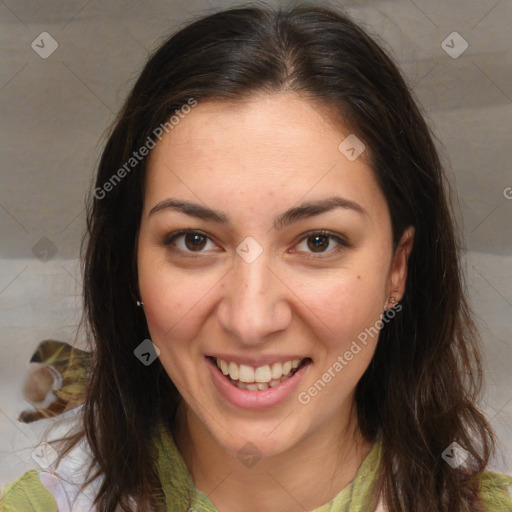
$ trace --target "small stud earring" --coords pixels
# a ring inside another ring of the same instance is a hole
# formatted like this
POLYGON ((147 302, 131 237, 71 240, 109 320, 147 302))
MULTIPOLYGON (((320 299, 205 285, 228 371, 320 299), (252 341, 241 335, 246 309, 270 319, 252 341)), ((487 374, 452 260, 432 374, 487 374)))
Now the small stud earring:
POLYGON ((391 309, 393 307, 394 307, 395 303, 397 302, 395 297, 394 296, 390 296, 388 300, 391 304, 392 304, 391 308, 386 307, 385 306, 385 310, 391 309))
POLYGON ((142 307, 143 306, 143 302, 137 300, 136 303, 138 307, 142 307))

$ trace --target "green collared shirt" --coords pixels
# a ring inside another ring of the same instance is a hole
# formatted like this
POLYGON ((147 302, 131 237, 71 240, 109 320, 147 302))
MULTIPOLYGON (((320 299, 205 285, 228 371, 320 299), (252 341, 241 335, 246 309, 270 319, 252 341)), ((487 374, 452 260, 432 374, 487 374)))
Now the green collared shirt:
MULTIPOLYGON (((168 506, 168 512, 183 512, 189 510, 195 512, 219 512, 206 494, 196 489, 187 467, 170 434, 163 434, 158 445, 158 461, 160 472, 160 477, 168 506)), ((360 467, 353 481, 341 490, 334 499, 310 512, 353 512, 363 510, 373 511, 378 504, 369 492, 379 466, 381 453, 381 442, 375 442, 360 467)))
MULTIPOLYGON (((197 489, 171 434, 163 428, 156 444, 159 473, 167 505, 167 512, 219 512, 207 495, 197 489)), ((376 501, 370 492, 372 484, 375 480, 381 457, 381 444, 380 439, 375 442, 359 468, 354 479, 338 493, 334 499, 310 512, 341 512, 374 511, 377 505, 376 501)), ((64 509, 62 498, 62 494, 52 493, 41 483, 40 472, 32 469, 6 487, 0 505, 0 512, 59 512, 64 509)), ((512 500, 506 488, 512 485, 512 477, 503 474, 485 471, 479 475, 480 493, 487 512, 512 512, 512 500)), ((80 508, 65 508, 74 512, 90 512, 80 508)), ((68 488, 65 493, 68 498, 73 494, 73 489, 68 488)), ((59 475, 65 481, 67 475, 59 475)), ((91 512, 97 509, 91 508, 91 512)))

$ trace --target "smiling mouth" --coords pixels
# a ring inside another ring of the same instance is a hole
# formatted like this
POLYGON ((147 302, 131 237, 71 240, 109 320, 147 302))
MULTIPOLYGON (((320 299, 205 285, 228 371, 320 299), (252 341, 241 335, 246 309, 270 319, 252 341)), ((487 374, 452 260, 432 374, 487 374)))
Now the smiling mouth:
POLYGON ((221 365, 217 358, 210 356, 206 356, 209 360, 213 362, 219 372, 232 384, 240 389, 244 389, 250 391, 263 391, 275 387, 289 379, 305 366, 311 364, 312 360, 309 356, 302 359, 296 368, 291 368, 288 373, 278 378, 272 378, 258 379, 261 380, 265 380, 265 382, 258 382, 256 378, 252 379, 252 382, 245 382, 239 379, 233 379, 229 373, 227 374, 221 369, 221 365))

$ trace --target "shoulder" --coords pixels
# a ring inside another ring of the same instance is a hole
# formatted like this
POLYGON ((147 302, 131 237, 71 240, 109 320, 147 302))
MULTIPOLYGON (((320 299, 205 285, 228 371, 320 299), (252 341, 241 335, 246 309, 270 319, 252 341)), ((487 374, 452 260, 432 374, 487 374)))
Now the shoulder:
POLYGON ((4 512, 58 512, 57 504, 51 493, 43 486, 36 470, 29 470, 11 484, 7 485, 0 501, 0 509, 4 512))
POLYGON ((93 505, 94 494, 80 491, 80 486, 69 481, 66 474, 46 471, 29 470, 12 483, 6 486, 0 502, 0 511, 5 512, 98 512, 93 505))
MULTIPOLYGON (((81 486, 87 480, 87 474, 92 459, 87 443, 83 440, 61 459, 59 463, 52 464, 46 469, 34 469, 26 472, 22 476, 6 487, 0 505, 0 511, 9 512, 97 512, 93 504, 100 482, 99 477, 88 486, 81 490, 81 486)), ((55 433, 52 438, 59 438, 65 435, 75 426, 80 413, 79 407, 65 414, 63 420, 55 429, 55 433)))
POLYGON ((480 495, 486 512, 508 512, 512 511, 512 499, 510 494, 512 485, 512 477, 508 475, 487 470, 478 474, 477 478, 479 483, 480 495))
MULTIPOLYGON (((512 499, 511 495, 512 481, 512 477, 508 475, 488 470, 486 470, 476 475, 479 487, 479 493, 483 506, 484 512, 512 512, 512 499)), ((384 504, 381 495, 375 512, 390 512, 384 504)))

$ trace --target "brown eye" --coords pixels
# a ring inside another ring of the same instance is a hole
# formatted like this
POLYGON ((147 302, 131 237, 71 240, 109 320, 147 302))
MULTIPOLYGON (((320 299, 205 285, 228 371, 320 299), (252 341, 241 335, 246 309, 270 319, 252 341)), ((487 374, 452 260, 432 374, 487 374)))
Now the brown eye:
POLYGON ((198 234, 185 234, 184 237, 184 241, 187 248, 192 250, 201 249, 206 245, 206 237, 203 236, 198 234))
POLYGON ((303 238, 299 244, 299 246, 306 241, 305 245, 307 250, 299 251, 308 253, 325 254, 329 256, 337 253, 345 248, 351 247, 346 241, 336 234, 326 231, 318 231, 316 232, 307 233, 303 238), (335 243, 334 248, 331 248, 333 240, 335 243))
MULTIPOLYGON (((306 243, 306 249, 298 252, 304 252, 308 254, 317 254, 321 257, 334 255, 345 248, 349 248, 350 244, 345 240, 336 234, 326 231, 318 231, 305 234, 298 245, 306 243), (332 249, 333 242, 336 243, 332 249)), ((195 253, 200 254, 207 251, 203 250, 210 240, 210 237, 204 233, 196 230, 182 230, 167 236, 162 243, 166 246, 185 254, 195 253)))
POLYGON ((201 253, 209 240, 209 237, 201 232, 192 230, 190 231, 180 231, 171 235, 166 237, 163 242, 163 245, 167 246, 171 246, 183 252, 192 252, 201 253))
POLYGON ((329 246, 329 236, 325 235, 314 235, 316 236, 308 237, 307 240, 313 242, 309 243, 308 241, 308 247, 314 251, 312 252, 323 252, 321 251, 329 246))

